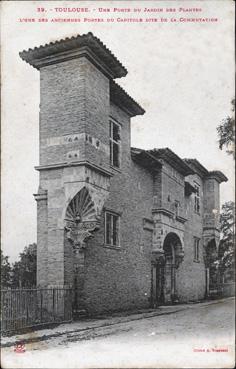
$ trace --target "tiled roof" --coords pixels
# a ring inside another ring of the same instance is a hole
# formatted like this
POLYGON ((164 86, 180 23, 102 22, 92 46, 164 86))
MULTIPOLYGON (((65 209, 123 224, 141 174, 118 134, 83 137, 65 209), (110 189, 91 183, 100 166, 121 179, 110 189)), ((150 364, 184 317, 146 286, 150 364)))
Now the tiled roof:
POLYGON ((141 166, 147 169, 152 172, 153 172, 160 169, 162 166, 162 164, 152 155, 145 150, 134 148, 132 146, 131 151, 131 156, 133 160, 141 166))
POLYGON ((196 159, 184 159, 185 162, 201 177, 205 179, 208 178, 212 178, 216 179, 219 183, 224 182, 225 182, 229 179, 220 171, 209 171, 196 159))
POLYGON ((223 182, 227 182, 228 180, 228 178, 220 171, 209 171, 208 176, 210 178, 215 178, 219 183, 223 182))
POLYGON ((180 173, 185 176, 196 173, 182 160, 182 159, 171 150, 168 148, 164 148, 148 150, 144 150, 137 148, 132 147, 131 150, 131 155, 134 160, 145 165, 148 169, 149 166, 153 166, 153 164, 156 160, 155 169, 160 169, 162 165, 163 164, 160 162, 160 158, 164 160, 177 170, 180 173))
POLYGON ((155 156, 158 159, 163 159, 183 175, 186 176, 194 173, 193 169, 190 168, 187 163, 171 150, 168 148, 159 148, 161 149, 156 149, 148 150, 148 152, 155 156))
POLYGON ((122 109, 127 111, 127 113, 131 116, 142 115, 146 112, 145 111, 130 95, 129 96, 123 88, 113 81, 111 79, 110 84, 110 99, 113 103, 117 105, 122 109))
POLYGON ((40 67, 72 59, 81 56, 82 52, 90 54, 90 57, 97 59, 98 63, 100 62, 102 67, 106 70, 108 75, 112 78, 118 78, 123 77, 127 74, 127 70, 107 47, 95 36, 90 31, 89 33, 68 38, 53 42, 20 52, 19 54, 22 59, 34 67, 40 70, 40 67))
POLYGON ((200 176, 200 177, 204 177, 208 174, 208 170, 196 159, 192 159, 186 158, 187 159, 182 159, 200 176))

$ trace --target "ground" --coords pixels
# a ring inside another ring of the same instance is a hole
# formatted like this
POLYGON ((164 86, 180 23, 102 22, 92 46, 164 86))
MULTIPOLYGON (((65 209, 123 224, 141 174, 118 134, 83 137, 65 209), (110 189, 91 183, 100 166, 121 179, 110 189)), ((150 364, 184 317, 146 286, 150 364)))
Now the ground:
POLYGON ((9 368, 124 368, 234 368, 234 299, 230 298, 210 304, 192 304, 177 312, 173 309, 169 309, 165 314, 156 316, 148 315, 138 320, 132 320, 124 322, 101 327, 67 333, 47 340, 34 343, 26 343, 25 348, 25 353, 14 353, 14 346, 2 349, 2 367, 9 368))

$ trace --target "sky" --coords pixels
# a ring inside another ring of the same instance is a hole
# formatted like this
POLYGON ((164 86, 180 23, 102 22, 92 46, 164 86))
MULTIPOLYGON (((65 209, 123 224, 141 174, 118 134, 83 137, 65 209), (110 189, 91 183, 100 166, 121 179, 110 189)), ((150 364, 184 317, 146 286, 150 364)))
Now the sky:
POLYGON ((99 38, 109 48, 128 70, 127 77, 115 80, 146 110, 146 114, 132 119, 132 146, 146 149, 168 147, 182 158, 196 158, 209 170, 221 170, 230 180, 221 185, 221 203, 234 199, 234 170, 232 157, 218 149, 216 128, 226 116, 231 114, 231 101, 234 95, 234 5, 232 0, 191 1, 97 1, 33 1, 10 1, 2 2, 2 22, 1 31, 2 55, 1 59, 2 79, 2 246, 4 253, 10 256, 12 263, 27 244, 36 242, 36 203, 32 195, 38 191, 38 173, 34 168, 39 162, 39 135, 38 131, 39 99, 39 72, 19 58, 20 51, 64 38, 90 32, 99 38), (65 8, 86 7, 91 11, 87 14, 55 12, 57 7, 65 8), (180 17, 189 18, 218 18, 217 22, 179 22, 180 17), (117 19, 140 18, 158 18, 158 22, 122 22, 117 19), (54 23, 51 18, 81 18, 81 23, 54 23), (120 8, 131 9, 130 13, 124 12, 99 12, 99 8, 106 9, 120 8), (143 12, 145 8, 163 8, 163 13, 143 12), (82 22, 85 16, 92 19, 103 18, 103 22, 82 22), (47 13, 39 13, 36 8, 44 6, 47 13), (176 13, 166 12, 166 8, 176 8, 176 13), (35 18, 36 22, 24 22, 26 18, 35 18), (194 8, 201 8, 201 12, 187 11, 194 8), (161 16, 167 18, 168 22, 159 22, 161 16), (47 18, 48 22, 36 21, 41 17, 47 18), (134 8, 142 9, 140 13, 134 13, 134 8), (106 21, 109 17, 114 19, 113 23, 106 21), (179 13, 180 6, 186 10, 179 13), (177 22, 171 22, 171 18, 176 18, 177 22))

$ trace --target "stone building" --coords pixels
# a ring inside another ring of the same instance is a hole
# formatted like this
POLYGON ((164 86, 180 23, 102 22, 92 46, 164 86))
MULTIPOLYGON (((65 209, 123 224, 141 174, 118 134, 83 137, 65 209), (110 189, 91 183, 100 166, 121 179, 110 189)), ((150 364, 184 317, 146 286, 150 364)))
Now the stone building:
POLYGON ((145 150, 130 147, 130 121, 132 117, 144 114, 144 109, 129 96, 114 80, 127 75, 127 70, 105 45, 91 33, 20 52, 21 58, 40 71, 40 165, 36 167, 40 175, 39 191, 36 195, 38 217, 37 240, 37 286, 65 286, 74 288, 74 311, 83 310, 90 314, 103 312, 154 306, 159 304, 202 299, 208 294, 212 262, 216 256, 219 239, 219 184, 228 179, 219 171, 208 171, 195 159, 182 159, 168 148, 145 150))

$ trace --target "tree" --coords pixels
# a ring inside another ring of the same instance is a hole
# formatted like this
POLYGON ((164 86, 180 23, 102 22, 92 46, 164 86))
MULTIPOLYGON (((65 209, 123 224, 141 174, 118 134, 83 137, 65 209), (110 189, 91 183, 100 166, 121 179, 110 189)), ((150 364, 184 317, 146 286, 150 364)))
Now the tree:
POLYGON ((4 256, 2 250, 1 251, 1 287, 3 288, 7 288, 11 286, 11 266, 8 260, 9 258, 8 256, 4 256))
POLYGON ((13 264, 12 277, 12 284, 14 288, 25 287, 35 287, 36 285, 36 263, 37 249, 37 245, 34 243, 25 247, 23 252, 19 254, 21 259, 13 264))
POLYGON ((235 107, 234 109, 235 104, 235 100, 234 98, 231 102, 232 106, 231 110, 233 114, 231 115, 233 116, 227 116, 224 120, 223 118, 222 124, 217 127, 217 130, 219 138, 218 142, 219 144, 219 148, 222 150, 224 146, 226 149, 226 151, 229 155, 233 155, 233 156, 235 160, 235 118, 234 113, 235 107))
POLYGON ((235 220, 234 216, 235 212, 235 205, 233 201, 225 202, 222 207, 222 211, 220 215, 220 228, 222 236, 219 247, 219 265, 220 273, 224 273, 225 271, 230 270, 233 274, 234 267, 235 245, 235 234, 234 230, 235 224, 235 220))

